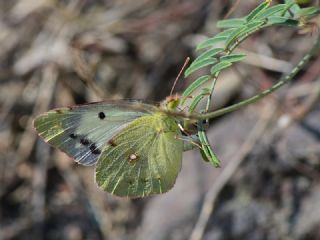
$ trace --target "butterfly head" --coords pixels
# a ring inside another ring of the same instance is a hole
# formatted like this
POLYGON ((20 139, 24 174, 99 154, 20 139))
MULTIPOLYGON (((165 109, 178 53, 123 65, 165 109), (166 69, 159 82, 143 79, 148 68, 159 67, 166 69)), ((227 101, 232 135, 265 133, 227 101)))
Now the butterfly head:
POLYGON ((181 98, 180 96, 176 94, 177 95, 171 95, 167 97, 166 98, 162 103, 161 106, 164 110, 169 111, 176 111, 180 103, 180 98, 181 98))

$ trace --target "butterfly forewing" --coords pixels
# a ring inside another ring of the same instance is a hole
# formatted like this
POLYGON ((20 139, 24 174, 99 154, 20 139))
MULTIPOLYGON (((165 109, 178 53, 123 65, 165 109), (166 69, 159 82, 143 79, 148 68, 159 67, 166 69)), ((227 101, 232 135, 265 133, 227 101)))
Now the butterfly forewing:
POLYGON ((114 135, 129 125, 129 123, 143 116, 149 115, 156 110, 154 106, 137 102, 126 101, 122 103, 117 102, 117 104, 104 102, 86 105, 82 105, 69 108, 63 108, 52 110, 36 118, 34 122, 35 127, 41 137, 54 146, 65 152, 72 157, 78 162, 84 165, 92 165, 96 163, 100 156, 103 149, 114 135))
POLYGON ((179 140, 180 132, 177 124, 174 118, 162 113, 155 113, 155 114, 144 116, 132 122, 112 139, 112 144, 108 144, 102 153, 97 166, 96 173, 96 181, 98 185, 106 191, 119 196, 140 197, 166 192, 173 187, 181 167, 181 163, 183 148, 183 142, 179 140))

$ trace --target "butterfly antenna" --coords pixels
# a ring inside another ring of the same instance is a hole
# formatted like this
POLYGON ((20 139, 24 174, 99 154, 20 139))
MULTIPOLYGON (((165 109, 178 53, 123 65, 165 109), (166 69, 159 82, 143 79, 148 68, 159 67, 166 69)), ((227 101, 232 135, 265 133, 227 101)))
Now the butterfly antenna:
POLYGON ((170 92, 170 96, 171 96, 175 87, 177 82, 185 68, 189 62, 190 61, 190 57, 187 57, 179 73, 174 82, 174 83, 170 92))

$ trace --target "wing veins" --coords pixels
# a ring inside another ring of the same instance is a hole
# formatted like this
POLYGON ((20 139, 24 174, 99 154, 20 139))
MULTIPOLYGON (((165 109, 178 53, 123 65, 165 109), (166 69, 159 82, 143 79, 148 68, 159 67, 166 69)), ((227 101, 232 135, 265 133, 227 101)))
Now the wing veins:
MULTIPOLYGON (((118 168, 118 170, 112 180, 113 181, 118 174, 122 169, 123 166, 125 165, 126 161, 123 161, 122 165, 118 168)), ((114 162, 118 161, 116 160, 118 159, 113 159, 111 163, 110 167, 107 168, 106 171, 109 169, 110 169, 114 166, 114 162)), ((139 141, 141 139, 147 136, 142 136, 135 141, 133 146, 135 146, 139 141)), ((123 156, 128 152, 125 152, 121 154, 118 158, 121 158, 119 159, 123 158, 123 156)), ((152 132, 150 135, 153 134, 152 132)), ((120 146, 119 144, 118 146, 120 146)), ((146 143, 147 145, 147 142, 146 143)))

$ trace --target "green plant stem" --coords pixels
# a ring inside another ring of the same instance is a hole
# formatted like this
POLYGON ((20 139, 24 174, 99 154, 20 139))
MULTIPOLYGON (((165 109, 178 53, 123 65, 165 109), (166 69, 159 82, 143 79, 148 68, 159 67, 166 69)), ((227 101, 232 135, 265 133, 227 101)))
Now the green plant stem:
POLYGON ((297 73, 307 64, 313 55, 316 55, 320 47, 320 35, 319 35, 316 42, 312 48, 300 61, 292 70, 289 74, 284 77, 277 83, 270 88, 250 98, 230 106, 213 112, 202 114, 197 116, 197 119, 202 120, 211 119, 222 115, 236 110, 242 107, 250 104, 253 103, 278 89, 294 78, 297 73))
MULTIPOLYGON (((220 166, 220 162, 219 160, 212 149, 210 144, 205 130, 201 127, 202 123, 198 123, 198 133, 202 148, 201 152, 203 153, 203 157, 211 162, 215 167, 219 167, 220 166)), ((254 32, 255 32, 259 30, 264 27, 262 26, 258 26, 257 28, 252 30, 251 32, 246 34, 240 38, 237 39, 234 44, 225 48, 226 55, 230 55, 236 47, 254 32)), ((207 99, 206 107, 205 109, 205 113, 206 115, 209 110, 210 104, 211 104, 212 96, 216 83, 220 73, 220 71, 211 76, 212 82, 210 89, 210 93, 207 99)), ((208 118, 204 119, 205 120, 207 124, 208 122, 208 118)))
MULTIPOLYGON (((235 43, 231 44, 231 46, 226 47, 225 51, 227 55, 230 55, 236 47, 242 43, 245 40, 252 34, 257 31, 268 26, 258 26, 250 32, 247 33, 243 36, 235 40, 235 43)), ((212 84, 210 88, 210 94, 207 99, 207 103, 206 105, 205 112, 208 112, 211 102, 212 98, 212 95, 217 81, 220 74, 220 71, 216 73, 210 78, 213 80, 212 84)))

